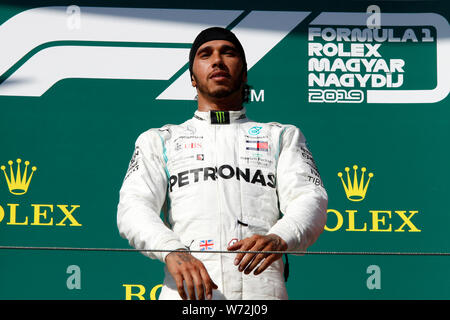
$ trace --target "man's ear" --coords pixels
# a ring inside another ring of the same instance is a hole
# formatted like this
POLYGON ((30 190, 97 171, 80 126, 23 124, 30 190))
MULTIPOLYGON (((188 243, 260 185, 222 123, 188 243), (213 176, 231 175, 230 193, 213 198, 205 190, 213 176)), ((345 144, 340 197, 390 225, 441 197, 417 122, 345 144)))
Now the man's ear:
POLYGON ((243 79, 243 83, 247 83, 247 72, 246 70, 243 74, 243 78, 242 81, 243 79))
POLYGON ((191 83, 193 87, 196 87, 197 86, 195 78, 193 74, 191 76, 191 83))

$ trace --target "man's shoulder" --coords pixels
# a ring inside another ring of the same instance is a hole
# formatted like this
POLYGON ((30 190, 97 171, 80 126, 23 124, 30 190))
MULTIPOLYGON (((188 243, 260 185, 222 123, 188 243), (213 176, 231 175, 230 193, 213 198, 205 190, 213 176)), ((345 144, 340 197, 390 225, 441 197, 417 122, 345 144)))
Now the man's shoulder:
POLYGON ((248 123, 247 121, 247 126, 254 127, 267 128, 280 133, 285 131, 288 129, 290 129, 299 128, 293 124, 276 122, 275 121, 269 122, 260 122, 252 120, 251 119, 248 123))
POLYGON ((143 138, 152 139, 159 139, 165 141, 171 138, 173 135, 183 131, 189 130, 192 126, 189 125, 189 121, 186 121, 180 124, 164 124, 163 126, 159 127, 153 127, 148 129, 140 134, 143 138))

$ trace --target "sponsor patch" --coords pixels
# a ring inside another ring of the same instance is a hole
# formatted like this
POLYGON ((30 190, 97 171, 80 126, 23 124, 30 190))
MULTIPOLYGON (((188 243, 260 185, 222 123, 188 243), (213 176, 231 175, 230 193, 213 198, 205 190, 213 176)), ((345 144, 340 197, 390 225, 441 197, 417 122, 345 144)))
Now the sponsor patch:
POLYGON ((246 150, 261 151, 267 152, 268 150, 268 142, 266 141, 256 140, 252 141, 250 140, 246 140, 246 150))
POLYGON ((213 250, 214 246, 214 241, 212 240, 200 240, 200 244, 199 245, 200 251, 204 251, 213 250))

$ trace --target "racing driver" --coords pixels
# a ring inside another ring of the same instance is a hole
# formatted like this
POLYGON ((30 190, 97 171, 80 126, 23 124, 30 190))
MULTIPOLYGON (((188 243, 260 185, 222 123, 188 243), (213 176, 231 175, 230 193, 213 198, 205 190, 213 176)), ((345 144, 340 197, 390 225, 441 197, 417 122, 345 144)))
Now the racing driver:
POLYGON ((160 128, 152 128, 139 135, 120 193, 117 220, 120 235, 129 240, 130 245, 142 251, 146 255, 165 263, 165 277, 159 299, 287 299, 282 255, 279 251, 302 251, 315 242, 324 229, 328 199, 317 168, 301 131, 296 126, 274 122, 262 123, 248 119, 244 103, 248 99, 247 68, 244 50, 236 36, 227 29, 213 27, 201 31, 191 46, 189 61, 192 86, 196 88, 198 107, 192 118, 179 125, 167 124, 160 128), (247 251, 278 251, 273 253, 256 253, 247 251), (160 216, 161 209, 164 213, 164 220, 160 216))

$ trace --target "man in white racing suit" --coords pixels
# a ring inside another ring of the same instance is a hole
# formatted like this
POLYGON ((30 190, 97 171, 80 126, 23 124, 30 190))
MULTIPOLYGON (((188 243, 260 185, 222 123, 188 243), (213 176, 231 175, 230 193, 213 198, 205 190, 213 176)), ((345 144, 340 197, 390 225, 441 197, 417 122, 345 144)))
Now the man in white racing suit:
POLYGON ((263 123, 252 121, 246 116, 245 99, 247 72, 244 51, 234 34, 223 28, 210 28, 201 32, 194 41, 190 56, 191 83, 197 89, 198 107, 192 118, 179 125, 170 124, 144 132, 137 138, 134 153, 120 191, 117 220, 121 236, 129 240, 131 246, 141 250, 153 249, 141 253, 165 263, 165 278, 159 299, 288 299, 283 274, 284 264, 280 253, 258 254, 241 251, 305 251, 322 233, 326 222, 327 196, 318 170, 301 131, 295 126, 273 122, 263 123), (165 214, 165 222, 160 217, 161 209, 165 214))

